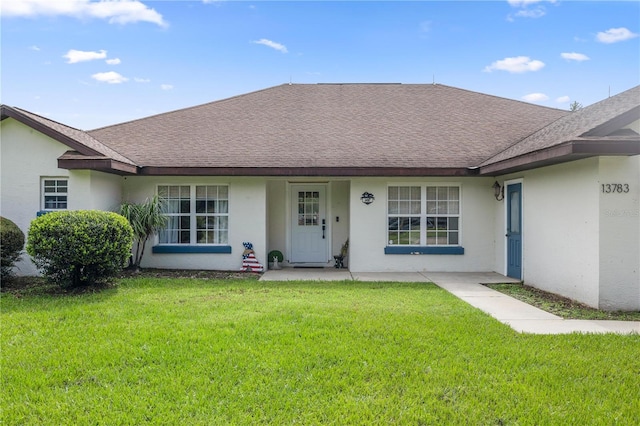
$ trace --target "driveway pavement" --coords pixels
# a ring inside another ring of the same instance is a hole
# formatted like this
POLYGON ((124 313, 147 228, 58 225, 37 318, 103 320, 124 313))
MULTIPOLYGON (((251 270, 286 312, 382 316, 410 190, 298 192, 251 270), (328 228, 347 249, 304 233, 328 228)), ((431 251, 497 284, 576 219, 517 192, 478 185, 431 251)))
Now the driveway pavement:
POLYGON ((483 285, 490 283, 520 282, 496 273, 445 273, 441 272, 365 273, 351 272, 345 269, 325 268, 285 268, 280 270, 270 270, 264 273, 260 280, 265 281, 309 280, 328 281, 341 281, 345 280, 399 282, 432 282, 469 304, 483 311, 521 333, 542 334, 599 333, 640 334, 640 321, 571 320, 562 318, 527 304, 483 285))

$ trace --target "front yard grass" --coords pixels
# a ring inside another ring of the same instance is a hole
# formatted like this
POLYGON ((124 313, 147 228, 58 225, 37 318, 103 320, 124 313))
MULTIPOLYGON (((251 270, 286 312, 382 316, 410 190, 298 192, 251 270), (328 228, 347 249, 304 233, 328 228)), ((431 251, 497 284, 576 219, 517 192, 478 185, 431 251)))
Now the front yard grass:
POLYGON ((640 423, 640 370, 640 335, 522 335, 432 284, 413 283, 315 282, 262 282, 251 280, 139 278, 122 278, 118 286, 91 293, 66 295, 27 293, 3 293, 0 302, 2 327, 1 388, 2 424, 28 425, 93 424, 241 425, 256 424, 361 424, 568 425, 599 424, 635 425, 640 423))
POLYGON ((529 286, 521 284, 510 284, 485 284, 489 287, 529 304, 566 319, 603 320, 640 321, 640 311, 609 311, 599 310, 585 305, 570 299, 529 286))

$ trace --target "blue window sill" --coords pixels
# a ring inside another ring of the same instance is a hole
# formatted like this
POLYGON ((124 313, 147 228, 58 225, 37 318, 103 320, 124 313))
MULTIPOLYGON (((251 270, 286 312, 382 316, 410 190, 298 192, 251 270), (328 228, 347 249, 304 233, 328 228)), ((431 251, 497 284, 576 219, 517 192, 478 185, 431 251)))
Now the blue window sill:
POLYGON ((214 246, 196 245, 157 245, 152 248, 152 253, 219 253, 231 253, 232 251, 231 246, 225 245, 214 246))
POLYGON ((384 248, 385 254, 416 255, 426 254, 445 255, 464 255, 464 247, 460 246, 388 246, 384 248))

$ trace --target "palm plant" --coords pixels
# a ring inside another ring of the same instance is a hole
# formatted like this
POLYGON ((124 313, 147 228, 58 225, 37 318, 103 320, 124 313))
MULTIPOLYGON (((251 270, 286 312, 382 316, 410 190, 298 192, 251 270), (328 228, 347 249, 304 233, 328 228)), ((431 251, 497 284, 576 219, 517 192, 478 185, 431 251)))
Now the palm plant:
POLYGON ((134 240, 136 244, 135 256, 131 257, 129 267, 138 270, 140 267, 141 261, 144 254, 146 243, 150 237, 165 227, 167 223, 167 218, 163 213, 162 203, 157 195, 150 199, 147 198, 144 203, 122 203, 118 212, 128 220, 134 231, 134 240))

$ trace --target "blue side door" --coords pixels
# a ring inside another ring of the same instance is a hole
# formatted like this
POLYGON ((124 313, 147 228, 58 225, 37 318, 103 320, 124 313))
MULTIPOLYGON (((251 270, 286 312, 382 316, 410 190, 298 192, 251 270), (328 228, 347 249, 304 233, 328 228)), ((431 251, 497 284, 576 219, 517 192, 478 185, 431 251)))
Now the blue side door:
POLYGON ((507 195, 506 199, 507 205, 507 275, 513 278, 522 279, 522 237, 521 233, 522 223, 522 183, 507 185, 507 195))

